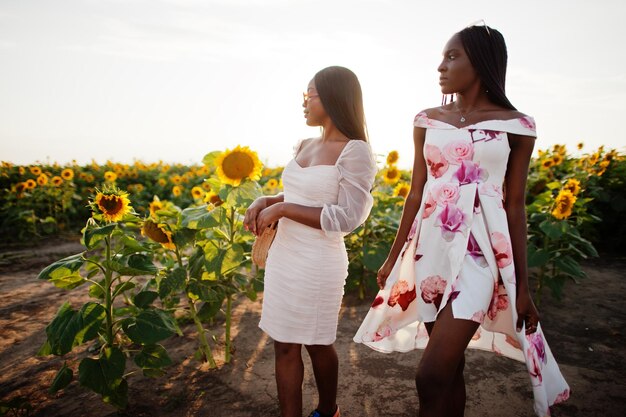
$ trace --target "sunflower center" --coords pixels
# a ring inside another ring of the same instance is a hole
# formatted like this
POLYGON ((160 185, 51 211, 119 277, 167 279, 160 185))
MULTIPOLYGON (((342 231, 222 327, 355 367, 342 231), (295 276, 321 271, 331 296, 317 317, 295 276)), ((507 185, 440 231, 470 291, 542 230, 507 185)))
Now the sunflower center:
POLYGON ((231 179, 242 179, 252 174, 254 167, 254 161, 248 154, 241 152, 233 152, 225 157, 222 164, 222 168, 225 175, 231 179))
POLYGON ((105 213, 111 215, 115 215, 123 209, 123 203, 122 199, 115 195, 103 195, 101 199, 99 200, 98 204, 101 210, 105 213))

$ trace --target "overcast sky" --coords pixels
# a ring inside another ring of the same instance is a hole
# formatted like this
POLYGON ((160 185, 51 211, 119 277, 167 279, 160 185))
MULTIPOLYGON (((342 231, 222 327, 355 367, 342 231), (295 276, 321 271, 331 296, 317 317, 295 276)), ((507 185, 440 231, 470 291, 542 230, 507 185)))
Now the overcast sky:
POLYGON ((481 18, 504 34, 509 52, 507 95, 519 110, 537 119, 540 149, 561 142, 573 149, 582 140, 588 149, 604 144, 625 151, 626 137, 621 129, 626 113, 623 99, 626 92, 626 1, 611 0, 585 1, 569 0, 510 2, 505 1, 331 0, 0 0, 0 159, 16 163, 88 161, 157 161, 199 163, 207 152, 248 144, 270 166, 283 165, 291 158, 293 145, 300 139, 317 135, 319 130, 305 126, 302 110, 302 92, 314 74, 328 65, 343 65, 353 70, 361 81, 372 148, 381 155, 393 149, 401 153, 400 166, 407 168, 413 163, 412 120, 419 110, 441 104, 437 68, 444 45, 452 34, 481 18))

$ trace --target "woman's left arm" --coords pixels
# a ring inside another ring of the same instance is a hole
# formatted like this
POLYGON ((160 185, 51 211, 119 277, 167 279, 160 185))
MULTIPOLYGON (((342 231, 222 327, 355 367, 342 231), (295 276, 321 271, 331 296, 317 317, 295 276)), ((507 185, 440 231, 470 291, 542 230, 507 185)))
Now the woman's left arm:
POLYGON ((511 241, 517 290, 516 305, 518 316, 516 325, 519 332, 524 322, 526 326, 526 335, 534 332, 539 321, 539 315, 531 297, 528 280, 527 259, 527 223, 525 205, 526 185, 530 160, 534 146, 535 138, 531 136, 516 135, 508 133, 509 141, 511 150, 508 162, 505 180, 505 195, 504 208, 506 212, 511 241))
POLYGON ((338 200, 337 204, 326 204, 322 207, 311 207, 285 202, 275 204, 261 211, 257 217, 258 233, 262 232, 264 228, 283 217, 317 229, 321 229, 326 233, 349 233, 365 221, 373 204, 373 199, 370 193, 377 169, 375 162, 368 144, 365 142, 352 144, 350 148, 343 153, 337 163, 337 167, 340 175, 338 200))

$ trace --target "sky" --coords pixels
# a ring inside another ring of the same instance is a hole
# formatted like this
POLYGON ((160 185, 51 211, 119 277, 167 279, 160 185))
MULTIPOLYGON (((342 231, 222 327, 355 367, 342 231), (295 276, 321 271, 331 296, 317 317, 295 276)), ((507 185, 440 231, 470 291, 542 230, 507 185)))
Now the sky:
POLYGON ((412 124, 415 113, 441 103, 437 69, 445 43, 454 33, 481 19, 504 34, 508 49, 507 96, 519 110, 536 118, 539 136, 535 148, 544 149, 556 143, 566 144, 572 152, 579 141, 587 152, 602 144, 625 152, 626 136, 621 130, 626 111, 623 99, 626 92, 626 3, 622 0, 529 0, 522 2, 470 0, 427 1, 407 0, 0 0, 0 160, 18 164, 79 162, 158 162, 199 164, 207 152, 248 145, 268 166, 283 166, 293 155, 293 146, 301 139, 319 135, 319 129, 306 126, 302 111, 302 93, 316 72, 329 65, 342 65, 356 72, 362 85, 370 142, 380 161, 392 149, 400 152, 400 167, 411 168, 413 155, 412 124))

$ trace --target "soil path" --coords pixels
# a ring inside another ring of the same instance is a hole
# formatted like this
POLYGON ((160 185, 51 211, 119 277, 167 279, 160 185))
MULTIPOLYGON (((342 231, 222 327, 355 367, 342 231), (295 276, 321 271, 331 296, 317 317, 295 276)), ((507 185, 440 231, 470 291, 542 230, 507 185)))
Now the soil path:
MULTIPOLYGON (((34 408, 30 415, 50 417, 69 416, 111 417, 116 416, 160 417, 201 416, 220 417, 279 416, 273 373, 273 349, 271 340, 257 328, 262 303, 240 299, 236 306, 233 329, 235 351, 233 363, 223 366, 220 346, 216 350, 220 369, 210 370, 191 358, 197 345, 192 327, 184 328, 185 336, 170 339, 164 344, 175 362, 165 377, 156 380, 134 375, 129 382, 130 407, 120 413, 74 382, 63 392, 51 396, 46 391, 63 360, 54 357, 40 358, 34 355, 45 340, 44 329, 63 302, 70 301, 75 307, 88 299, 83 288, 68 292, 36 279, 38 272, 51 262, 82 250, 78 243, 56 241, 34 249, 6 251, 0 254, 0 402, 23 395, 34 408)), ((589 277, 578 285, 569 282, 559 303, 546 294, 540 309, 544 329, 553 352, 573 392, 569 401, 553 408, 552 416, 619 417, 626 415, 626 262, 622 260, 601 260, 584 265, 589 277)), ((341 361, 338 403, 344 416, 414 416, 418 405, 413 378, 420 351, 402 354, 381 354, 352 342, 352 337, 369 307, 368 303, 359 303, 347 296, 341 314, 336 347, 341 361)), ((467 354, 466 378, 468 397, 466 417, 534 417, 529 380, 523 364, 485 352, 470 350, 467 354)), ((316 392, 308 358, 304 354, 306 367, 304 387, 304 410, 310 410, 316 405, 316 392)), ((222 336, 221 323, 217 323, 209 329, 219 342, 222 336)), ((70 360, 83 353, 69 355, 70 360)))

